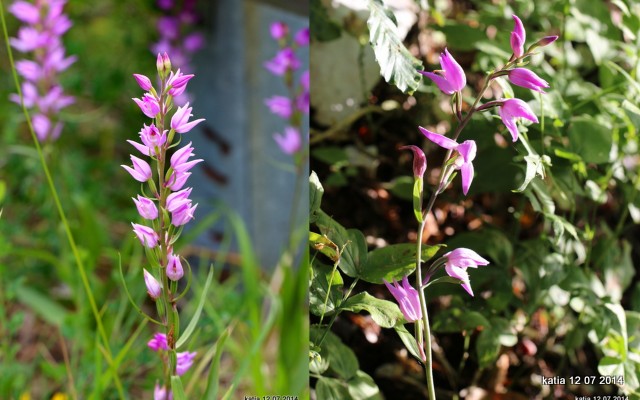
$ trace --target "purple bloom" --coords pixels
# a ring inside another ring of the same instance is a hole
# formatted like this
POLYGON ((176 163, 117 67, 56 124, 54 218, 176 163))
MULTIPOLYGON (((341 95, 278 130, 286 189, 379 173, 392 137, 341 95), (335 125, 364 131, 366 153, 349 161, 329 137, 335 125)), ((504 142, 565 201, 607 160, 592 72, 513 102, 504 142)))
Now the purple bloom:
POLYGON ((170 164, 174 171, 179 173, 183 173, 189 170, 196 164, 203 161, 202 159, 188 161, 188 159, 194 155, 193 152, 192 142, 189 142, 187 145, 178 150, 172 155, 170 160, 170 164))
POLYGON ((184 48, 188 53, 193 53, 201 49, 204 45, 205 39, 203 34, 199 32, 195 32, 186 36, 183 42, 184 48))
POLYGON ((284 134, 274 134, 274 139, 280 148, 284 153, 289 155, 293 154, 297 152, 301 149, 302 141, 301 136, 297 128, 288 126, 285 129, 284 134))
POLYGON ((151 228, 143 225, 132 223, 133 229, 134 232, 140 241, 143 245, 149 248, 153 248, 158 245, 159 237, 157 233, 151 228))
POLYGON ((191 194, 192 188, 188 188, 172 193, 167 197, 166 204, 167 211, 172 212, 180 206, 183 201, 188 200, 189 195, 191 194))
POLYGON ((292 48, 287 47, 280 50, 272 60, 266 61, 264 65, 269 71, 275 75, 280 76, 284 75, 286 72, 294 70, 300 67, 301 64, 299 59, 296 57, 295 53, 292 48))
POLYGON ((20 60, 15 63, 16 69, 18 73, 26 79, 30 81, 37 81, 43 77, 43 69, 35 62, 28 60, 20 60))
POLYGON ((160 111, 160 107, 157 98, 150 93, 145 93, 142 99, 134 98, 133 99, 140 108, 145 115, 150 118, 155 118, 160 111))
POLYGON ((43 141, 48 138, 57 139, 60 135, 62 128, 61 122, 56 123, 54 127, 52 128, 50 119, 46 115, 42 114, 35 114, 32 119, 34 130, 39 140, 43 141))
POLYGON ((194 214, 196 207, 197 209, 198 204, 192 206, 192 201, 188 200, 181 203, 172 213, 172 217, 171 224, 177 227, 181 226, 187 223, 194 218, 194 214))
POLYGON ((15 1, 8 9, 15 17, 24 22, 30 24, 34 25, 38 23, 40 18, 40 9, 36 5, 29 3, 25 1, 15 1))
POLYGON ((289 30, 288 25, 283 22, 279 21, 277 21, 270 26, 270 32, 273 39, 279 40, 285 38, 287 35, 289 30))
POLYGON ((10 41, 11 45, 19 51, 22 52, 29 52, 45 46, 48 44, 49 36, 46 32, 39 32, 36 28, 28 27, 21 27, 18 32, 18 38, 11 38, 10 41))
POLYGON ((164 185, 173 191, 180 190, 185 185, 188 178, 191 174, 190 172, 180 173, 174 171, 169 179, 164 185))
POLYGON ((149 78, 143 75, 139 74, 133 74, 133 75, 136 80, 138 84, 143 90, 148 91, 153 87, 151 82, 149 78))
POLYGON ((156 126, 152 123, 150 126, 146 126, 146 124, 143 124, 143 127, 140 133, 141 140, 146 147, 150 149, 161 148, 166 142, 166 130, 161 135, 156 126))
POLYGON ((511 46, 513 53, 516 58, 521 58, 524 54, 524 45, 526 38, 526 33, 523 25, 521 20, 515 15, 513 15, 514 23, 514 28, 511 34, 510 41, 511 46))
POLYGON ((472 296, 474 295, 470 285, 469 276, 466 270, 468 267, 475 268, 479 266, 484 266, 489 264, 490 262, 480 256, 472 250, 464 248, 459 248, 445 254, 443 256, 446 260, 445 269, 448 275, 462 281, 462 287, 472 296))
POLYGON ((180 259, 180 257, 175 255, 172 253, 168 255, 166 274, 168 278, 173 281, 177 281, 184 276, 184 271, 180 259))
POLYGON ((152 200, 142 196, 138 195, 137 199, 133 198, 134 202, 141 217, 150 220, 156 219, 158 216, 158 210, 155 204, 152 200))
POLYGON ((414 177, 422 179, 427 167, 427 162, 426 157, 422 149, 417 146, 411 145, 407 146, 403 146, 399 149, 407 149, 412 151, 414 156, 413 163, 413 169, 414 177))
POLYGON ((518 138, 518 130, 516 124, 516 118, 524 118, 536 123, 538 123, 538 119, 527 103, 520 99, 513 98, 505 100, 499 108, 498 112, 503 122, 512 135, 513 142, 516 142, 518 138))
POLYGON ((558 36, 554 35, 555 36, 548 36, 544 37, 537 42, 536 45, 539 47, 544 47, 554 42, 558 39, 558 36))
POLYGON ((419 72, 429 78, 440 88, 440 90, 449 95, 462 90, 466 84, 466 77, 462 68, 451 55, 446 48, 440 56, 440 62, 442 70, 435 71, 435 73, 422 71, 419 72))
POLYGON ((309 44, 310 35, 309 34, 309 29, 310 28, 306 27, 297 32, 295 35, 294 40, 298 46, 305 46, 309 44))
POLYGON ((197 354, 196 352, 182 352, 177 354, 177 358, 176 373, 180 376, 187 372, 187 371, 192 365, 197 354))
MULTIPOLYGON (((457 151, 460 157, 455 160, 454 169, 461 171, 463 192, 466 196, 474 177, 474 168, 472 163, 476 156, 477 148, 475 141, 469 140, 459 144, 455 141, 444 136, 430 131, 422 127, 419 127, 420 131, 431 141, 446 149, 457 151)), ((440 191, 445 188, 439 188, 440 191)), ((446 178, 443 182, 447 182, 446 178)))
POLYGON ((292 102, 290 98, 283 96, 273 96, 265 100, 265 104, 270 108, 271 113, 275 114, 281 117, 286 119, 290 118, 293 112, 292 102))
POLYGON ((188 123, 189 117, 193 116, 191 113, 192 109, 187 102, 183 107, 179 107, 176 111, 171 120, 171 128, 180 133, 185 133, 190 131, 194 127, 205 119, 199 119, 188 123))
POLYGON ((167 81, 167 87, 171 87, 168 92, 171 96, 179 96, 185 91, 188 81, 194 77, 194 74, 185 75, 181 73, 180 69, 174 74, 172 71, 167 81))
POLYGON ((419 295, 416 289, 411 286, 408 281, 406 275, 402 280, 402 287, 394 280, 392 285, 383 279, 383 282, 396 300, 405 318, 409 322, 413 322, 422 318, 422 314, 419 299, 419 295))
POLYGON ((131 155, 130 157, 132 161, 133 168, 125 165, 120 165, 124 168, 130 173, 133 178, 140 182, 145 182, 152 178, 152 173, 151 168, 147 162, 135 156, 131 155))
POLYGON ((163 16, 158 20, 157 27, 158 31, 162 33, 163 36, 171 40, 175 40, 179 34, 180 25, 179 27, 180 22, 178 19, 172 16, 163 16))
POLYGON ((169 391, 169 395, 167 397, 167 389, 163 386, 158 385, 157 381, 154 390, 154 396, 153 400, 172 400, 172 395, 171 391, 169 391))
POLYGON ((546 93, 541 89, 550 87, 548 83, 533 72, 527 69, 523 68, 514 68, 516 69, 510 70, 508 75, 510 82, 516 85, 536 91, 542 93, 546 93))
POLYGON ((168 346, 166 334, 162 333, 155 333, 154 336, 147 344, 150 349, 157 352, 157 351, 162 350, 169 350, 168 346))
POLYGON ((145 269, 143 269, 144 275, 145 284, 147 288, 147 291, 151 298, 156 299, 161 296, 162 290, 160 283, 145 269))
POLYGON ((309 113, 310 99, 309 92, 307 91, 303 91, 300 95, 296 97, 295 101, 296 107, 300 112, 307 114, 309 113))
POLYGON ((309 91, 310 85, 310 81, 309 70, 307 70, 303 72, 300 78, 300 83, 302 86, 304 91, 309 91))

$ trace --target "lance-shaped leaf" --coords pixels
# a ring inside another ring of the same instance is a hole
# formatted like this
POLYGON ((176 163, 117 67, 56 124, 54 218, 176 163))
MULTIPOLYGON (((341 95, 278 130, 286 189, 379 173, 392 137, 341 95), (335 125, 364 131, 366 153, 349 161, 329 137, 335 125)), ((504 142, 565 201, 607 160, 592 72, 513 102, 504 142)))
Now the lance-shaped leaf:
POLYGON ((370 16, 367 22, 369 28, 370 40, 377 61, 381 68, 381 74, 387 82, 395 84, 402 92, 413 93, 419 86, 422 76, 418 71, 423 69, 422 62, 412 56, 398 35, 397 27, 390 13, 381 0, 369 0, 369 4, 370 16))

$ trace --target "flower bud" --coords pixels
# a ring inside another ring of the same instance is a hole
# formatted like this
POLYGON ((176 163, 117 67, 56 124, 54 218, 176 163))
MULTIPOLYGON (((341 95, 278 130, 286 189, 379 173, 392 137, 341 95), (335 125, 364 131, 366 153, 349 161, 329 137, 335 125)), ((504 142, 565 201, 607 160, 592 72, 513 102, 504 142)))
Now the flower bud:
POLYGON ((177 281, 184 276, 184 271, 180 259, 180 257, 175 255, 171 253, 168 256, 167 266, 166 273, 168 278, 173 281, 177 281))
POLYGON ((156 63, 157 72, 161 78, 164 78, 164 65, 162 55, 159 53, 158 52, 156 63))
POLYGON ((422 178, 426 170, 427 166, 427 162, 426 157, 423 151, 417 146, 411 145, 407 146, 403 146, 399 149, 408 149, 412 151, 414 155, 413 166, 413 172, 415 178, 422 178))
POLYGON ((170 59, 167 53, 165 52, 162 57, 165 76, 170 73, 172 67, 170 59))
POLYGON ((145 269, 143 269, 144 275, 145 284, 147 288, 148 293, 154 300, 160 297, 162 290, 159 282, 145 269))

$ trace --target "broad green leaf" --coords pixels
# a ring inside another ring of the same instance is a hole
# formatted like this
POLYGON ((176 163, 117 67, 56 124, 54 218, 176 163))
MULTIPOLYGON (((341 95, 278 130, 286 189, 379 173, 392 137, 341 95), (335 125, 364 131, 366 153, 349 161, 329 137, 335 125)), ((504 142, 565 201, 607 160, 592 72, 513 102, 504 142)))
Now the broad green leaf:
MULTIPOLYGON (((376 249, 368 253, 366 265, 362 271, 360 278, 370 283, 383 284, 383 279, 389 282, 394 280, 399 280, 413 272, 416 266, 416 244, 403 243, 405 244, 396 244, 376 249)), ((443 245, 430 246, 422 245, 422 261, 427 263, 438 251, 443 245)))
POLYGON ((326 9, 321 0, 312 0, 310 10, 310 31, 314 38, 321 42, 334 40, 340 37, 341 33, 341 29, 339 25, 330 18, 326 9))
POLYGON ((412 355, 418 360, 423 361, 419 353, 419 349, 414 335, 408 332, 404 325, 398 323, 394 328, 398 334, 401 340, 411 355, 412 355))
POLYGON ((466 330, 473 331, 480 328, 488 328, 492 325, 487 318, 477 311, 464 311, 458 307, 440 311, 434 318, 432 329, 437 332, 444 333, 458 333, 466 330))
POLYGON ((350 398, 354 400, 383 400, 378 387, 371 376, 360 370, 358 370, 355 377, 349 379, 347 383, 348 387, 348 391, 351 396, 350 398))
POLYGON ((309 308, 311 313, 318 316, 327 315, 331 315, 335 310, 342 298, 342 292, 343 280, 338 270, 334 271, 332 267, 316 262, 312 264, 310 273, 309 296, 309 308))
POLYGON ((359 369, 358 361, 353 351, 349 347, 342 343, 341 339, 331 331, 327 332, 322 343, 318 343, 325 333, 325 330, 329 328, 325 326, 312 326, 310 329, 310 341, 312 346, 320 346, 320 356, 329 363, 329 370, 346 380, 356 375, 356 371, 359 369))
POLYGON ((333 378, 320 377, 315 387, 317 400, 318 399, 336 400, 341 399, 350 399, 350 395, 345 382, 341 380, 333 378))
MULTIPOLYGON (((323 194, 324 190, 315 171, 312 171, 309 180, 309 208, 310 216, 313 217, 315 213, 320 207, 323 194)), ((311 223, 314 222, 312 219, 311 223)))
POLYGON ((379 299, 366 292, 362 292, 347 299, 340 307, 339 309, 358 313, 357 312, 364 310, 370 313, 373 320, 380 326, 384 328, 393 328, 398 322, 403 320, 403 315, 398 306, 398 305, 390 301, 379 299))
POLYGON ((411 54, 404 45, 397 32, 397 27, 393 20, 389 16, 388 11, 381 0, 369 0, 369 6, 370 14, 367 24, 369 28, 370 40, 377 61, 381 68, 381 74, 387 82, 395 84, 402 92, 413 93, 419 86, 422 76, 418 71, 422 69, 422 62, 411 55, 411 54))
POLYGON ((521 186, 514 190, 514 192, 523 192, 526 188, 536 175, 540 176, 543 179, 545 174, 544 169, 544 164, 542 160, 542 157, 536 154, 530 154, 524 157, 524 159, 526 162, 526 167, 525 178, 521 186))
POLYGON ((201 313, 205 302, 207 298, 208 290, 212 280, 213 276, 213 268, 210 268, 204 287, 199 303, 190 322, 176 343, 176 349, 180 348, 181 346, 185 344, 188 339, 195 329, 201 313))
POLYGON ((605 356, 600 361, 598 365, 598 372, 603 376, 624 376, 624 366, 622 360, 613 357, 605 356))
POLYGON ((589 116, 580 116, 572 119, 571 123, 568 129, 568 135, 573 152, 577 153, 585 162, 599 164, 606 163, 609 159, 609 155, 613 141, 611 127, 606 126, 589 116))
POLYGON ((366 240, 363 233, 356 229, 349 229, 347 232, 349 242, 344 248, 340 260, 339 266, 344 273, 353 278, 362 278, 362 271, 367 258, 367 249, 366 240))

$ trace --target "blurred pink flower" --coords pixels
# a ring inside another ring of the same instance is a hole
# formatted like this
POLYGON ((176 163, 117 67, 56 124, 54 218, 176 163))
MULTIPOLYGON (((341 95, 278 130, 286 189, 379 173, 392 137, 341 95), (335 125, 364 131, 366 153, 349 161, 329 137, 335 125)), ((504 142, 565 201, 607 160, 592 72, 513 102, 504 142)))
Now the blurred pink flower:
POLYGON ((187 371, 192 365, 197 354, 196 352, 182 352, 177 354, 177 358, 176 373, 180 376, 186 373, 187 371))
POLYGON ((272 23, 270 27, 270 32, 273 39, 279 40, 285 38, 288 34, 289 30, 288 25, 283 22, 279 21, 272 23))
POLYGON ((292 48, 288 47, 282 49, 278 52, 274 58, 264 63, 265 68, 275 75, 281 76, 290 71, 296 70, 301 64, 300 60, 296 57, 295 53, 292 48))
POLYGON ((168 350, 168 346, 166 334, 162 333, 155 333, 153 337, 147 344, 150 349, 157 352, 157 351, 162 350, 168 350))
POLYGON ((265 99, 265 103, 269 108, 272 113, 286 119, 290 118, 293 112, 292 102, 290 98, 283 96, 272 96, 271 98, 265 99))
POLYGON ((297 152, 301 149, 302 141, 301 136, 298 129, 288 126, 285 129, 284 134, 277 133, 273 135, 274 139, 280 148, 284 153, 289 155, 293 154, 297 152))

